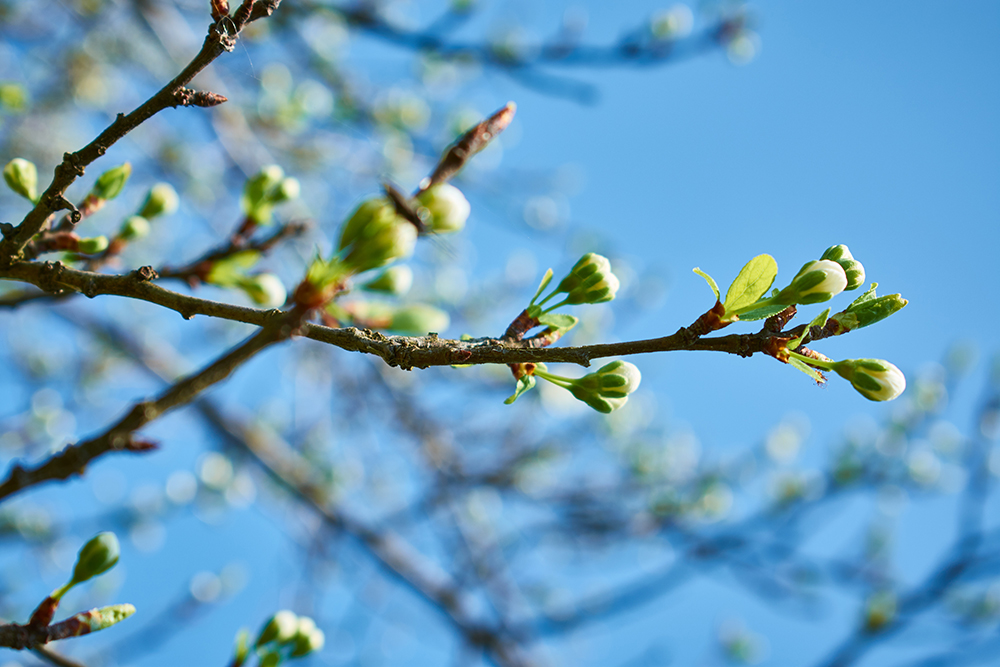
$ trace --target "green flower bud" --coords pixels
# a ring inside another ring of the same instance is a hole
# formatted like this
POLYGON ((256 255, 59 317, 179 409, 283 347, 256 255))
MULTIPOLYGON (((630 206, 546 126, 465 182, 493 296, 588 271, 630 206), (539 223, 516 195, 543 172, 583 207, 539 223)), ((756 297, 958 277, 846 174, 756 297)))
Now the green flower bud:
POLYGON ((101 532, 84 545, 79 552, 71 580, 64 588, 59 590, 60 595, 53 594, 53 597, 61 597, 61 594, 73 586, 86 581, 107 571, 117 563, 120 555, 120 544, 114 532, 101 532))
POLYGON ((283 305, 287 299, 287 291, 280 279, 275 275, 268 273, 262 273, 251 276, 246 276, 240 279, 237 284, 251 299, 257 305, 267 308, 277 308, 283 305))
POLYGON ((841 244, 832 246, 825 251, 820 259, 834 261, 841 265, 845 272, 847 279, 846 291, 854 290, 861 286, 865 280, 865 271, 863 265, 854 259, 846 245, 841 244))
POLYGON ((888 317, 906 306, 908 301, 899 294, 893 294, 875 298, 856 304, 852 304, 844 311, 833 315, 830 319, 836 323, 836 334, 838 335, 876 323, 888 317))
POLYGON ((166 183, 158 183, 151 188, 140 210, 138 215, 149 220, 162 215, 169 215, 173 213, 177 210, 179 203, 179 198, 174 188, 170 185, 166 183))
POLYGON ((847 286, 847 279, 845 271, 841 265, 831 260, 816 260, 806 263, 793 280, 791 284, 780 292, 773 300, 777 303, 788 305, 803 304, 811 304, 823 302, 842 292, 847 286))
POLYGON ((465 225, 471 211, 470 204, 459 189, 447 183, 442 183, 433 186, 420 193, 416 199, 427 215, 425 221, 431 230, 436 233, 448 233, 460 231, 465 225))
POLYGON ((241 200, 241 205, 246 215, 250 216, 259 224, 269 224, 274 195, 284 179, 284 173, 279 165, 269 165, 264 167, 246 182, 241 200))
POLYGON ((340 239, 339 250, 344 254, 342 263, 354 272, 358 273, 383 266, 397 259, 409 256, 413 251, 417 237, 417 230, 413 225, 397 215, 393 206, 385 198, 377 198, 366 201, 358 207, 344 226, 340 239))
POLYGON ((105 172, 100 176, 92 189, 90 194, 97 199, 105 200, 109 200, 113 199, 119 195, 123 189, 131 173, 132 168, 130 163, 127 162, 119 166, 105 172))
POLYGON ((627 397, 638 388, 641 381, 641 373, 636 366, 628 362, 618 360, 605 365, 597 371, 576 380, 568 387, 574 397, 586 403, 599 412, 608 413, 621 407, 627 402, 627 397))
POLYGON ((412 285, 413 277, 412 271, 409 266, 403 265, 389 267, 376 278, 362 285, 363 289, 370 291, 381 292, 397 296, 401 296, 407 293, 412 285))
POLYGON ((595 253, 588 253, 581 258, 556 288, 556 293, 567 292, 566 303, 575 305, 582 304, 595 304, 613 300, 620 285, 618 279, 611 271, 609 259, 595 253))
POLYGON ((300 183, 296 178, 284 178, 274 191, 271 198, 274 203, 278 203, 299 198, 301 188, 300 183))
POLYGON ((887 401, 895 399, 903 392, 906 386, 906 380, 904 374, 895 366, 887 361, 875 359, 855 359, 837 362, 830 368, 849 381, 857 391, 870 400, 875 401, 887 401))
POLYGON ((118 235, 122 240, 131 241, 143 238, 149 234, 151 227, 146 217, 138 215, 133 215, 126 219, 119 230, 118 235))
POLYGON ((78 243, 77 251, 82 254, 92 255, 102 252, 107 249, 109 242, 106 236, 100 236, 80 239, 78 243))
POLYGON ((450 324, 449 314, 441 310, 425 304, 412 304, 401 308, 393 312, 388 329, 402 333, 423 334, 430 332, 439 332, 445 330, 450 324))
POLYGON ((325 642, 325 636, 323 632, 316 627, 315 623, 311 618, 305 617, 300 617, 297 630, 293 639, 293 648, 290 654, 291 657, 301 657, 313 652, 321 649, 325 642))
POLYGON ((26 198, 33 203, 37 200, 37 169, 34 163, 22 158, 15 158, 6 165, 3 171, 4 180, 13 192, 26 198))
POLYGON ((285 644, 292 640, 296 633, 299 622, 299 616, 288 610, 281 610, 273 615, 265 624, 261 631, 255 644, 258 648, 270 642, 275 642, 279 644, 285 644))

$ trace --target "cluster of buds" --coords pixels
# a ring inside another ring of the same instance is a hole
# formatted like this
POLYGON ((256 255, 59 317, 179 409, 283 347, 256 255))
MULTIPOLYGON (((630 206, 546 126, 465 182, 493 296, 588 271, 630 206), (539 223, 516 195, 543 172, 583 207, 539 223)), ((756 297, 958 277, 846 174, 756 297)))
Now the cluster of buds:
POLYGON ((285 176, 284 172, 279 165, 269 165, 264 167, 246 182, 241 199, 241 206, 248 219, 257 225, 269 225, 272 220, 273 209, 275 205, 298 198, 300 191, 300 185, 297 179, 285 176))
MULTIPOLYGON (((263 626, 253 646, 258 656, 261 667, 276 667, 284 661, 303 657, 321 649, 325 643, 325 636, 310 617, 299 616, 288 610, 283 610, 274 614, 263 626)), ((236 654, 231 662, 232 667, 241 667, 249 657, 251 647, 247 644, 245 633, 241 633, 237 643, 236 654)))
POLYGON ((393 204, 386 198, 373 198, 364 202, 354 211, 342 230, 338 246, 339 262, 350 274, 359 273, 384 266, 394 261, 408 257, 412 254, 417 240, 418 230, 412 223, 399 216, 393 204))
POLYGON ((549 373, 543 365, 538 365, 535 369, 533 375, 568 390, 575 397, 597 411, 606 414, 618 409, 626 404, 629 395, 637 389, 641 381, 641 373, 636 366, 628 362, 617 360, 602 367, 595 372, 576 379, 567 378, 549 373))
POLYGON ((567 276, 563 278, 553 291, 536 303, 536 301, 547 286, 551 278, 551 272, 547 273, 538 291, 529 306, 528 312, 535 318, 566 305, 598 304, 613 300, 620 286, 619 280, 612 272, 610 262, 606 257, 593 253, 587 253, 574 265, 567 276), (552 306, 544 308, 545 304, 559 294, 567 294, 563 300, 552 306))
POLYGON ((27 199, 33 204, 37 202, 37 169, 34 163, 22 158, 14 158, 3 168, 3 177, 10 189, 17 194, 27 199))

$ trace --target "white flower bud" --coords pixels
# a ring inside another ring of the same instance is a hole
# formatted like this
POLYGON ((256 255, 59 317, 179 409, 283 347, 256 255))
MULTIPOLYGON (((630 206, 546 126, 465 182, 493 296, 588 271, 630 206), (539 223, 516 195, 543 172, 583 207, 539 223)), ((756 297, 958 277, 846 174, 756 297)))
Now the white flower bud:
POLYGON ((464 227, 471 211, 471 206, 463 194, 458 188, 446 183, 442 183, 433 186, 418 195, 417 202, 428 212, 426 222, 432 231, 439 233, 449 233, 459 231, 464 227))
POLYGON ((887 361, 875 359, 856 359, 837 362, 831 369, 849 381, 857 391, 870 400, 875 401, 887 401, 895 399, 905 390, 906 382, 904 374, 895 366, 887 361))

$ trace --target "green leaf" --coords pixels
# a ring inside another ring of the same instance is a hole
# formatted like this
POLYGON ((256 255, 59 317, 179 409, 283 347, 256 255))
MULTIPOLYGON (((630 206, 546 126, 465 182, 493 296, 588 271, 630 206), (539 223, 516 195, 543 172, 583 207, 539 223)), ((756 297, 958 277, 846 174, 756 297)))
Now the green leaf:
POLYGON ((533 305, 535 301, 540 297, 542 293, 550 283, 554 275, 553 271, 550 267, 544 275, 538 288, 535 294, 529 303, 533 305))
POLYGON ((579 319, 571 315, 552 313, 539 316, 538 320, 541 325, 550 327, 554 330, 565 332, 571 329, 578 323, 579 319))
POLYGON ((802 334, 788 342, 786 346, 788 350, 793 350, 797 349, 813 327, 823 327, 828 320, 831 308, 827 308, 810 322, 803 331, 802 334))
POLYGON ((873 282, 868 290, 862 294, 850 304, 846 310, 849 311, 858 306, 868 301, 876 299, 876 295, 875 291, 878 285, 879 284, 873 282))
POLYGON ((706 273, 702 271, 697 267, 693 268, 693 272, 700 276, 704 278, 713 292, 715 296, 717 301, 720 300, 720 291, 715 280, 711 276, 706 273))
POLYGON ((753 321, 766 319, 781 312, 788 307, 784 305, 773 305, 745 312, 739 315, 739 321, 743 322, 748 321, 753 321))
POLYGON ((509 405, 516 401, 521 395, 534 387, 536 383, 536 378, 532 375, 523 375, 517 382, 515 393, 504 401, 505 404, 509 405))
POLYGON ((760 299, 770 288, 777 274, 777 265, 773 257, 765 253, 750 260, 742 269, 728 290, 724 306, 727 313, 734 312, 751 305, 760 299))
POLYGON ((795 368, 808 375, 819 384, 826 382, 824 376, 815 369, 809 366, 800 360, 794 357, 790 357, 788 363, 795 368))

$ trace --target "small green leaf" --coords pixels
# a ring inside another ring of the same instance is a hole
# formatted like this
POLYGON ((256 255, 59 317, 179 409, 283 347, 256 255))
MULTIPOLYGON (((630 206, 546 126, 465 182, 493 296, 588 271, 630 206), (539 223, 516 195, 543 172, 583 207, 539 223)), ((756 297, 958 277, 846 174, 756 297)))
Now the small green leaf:
POLYGON ((800 360, 794 357, 790 357, 788 363, 795 368, 808 375, 819 384, 826 382, 824 376, 820 373, 800 360))
POLYGON ((709 275, 701 270, 697 267, 693 268, 693 272, 705 279, 715 296, 717 301, 720 300, 720 291, 715 280, 709 275))
POLYGON ((750 260, 742 269, 728 290, 724 306, 727 313, 734 312, 751 305, 760 299, 770 288, 777 274, 777 265, 773 257, 765 253, 750 260))
POLYGON ((739 321, 743 322, 760 320, 769 318, 785 310, 789 306, 781 305, 773 305, 745 312, 739 315, 739 321))
POLYGON ((505 404, 509 405, 516 401, 521 395, 534 387, 536 383, 536 378, 532 375, 523 375, 517 382, 515 393, 504 401, 505 404))
POLYGON ((850 311, 855 307, 860 305, 868 301, 876 299, 876 295, 875 291, 878 285, 879 284, 873 282, 868 290, 862 294, 850 304, 846 310, 850 311))
POLYGON ((571 329, 578 323, 579 319, 571 315, 554 313, 551 313, 539 316, 538 320, 541 325, 550 327, 554 330, 565 332, 571 329))
POLYGON ((529 303, 533 305, 535 301, 540 297, 542 293, 550 283, 554 275, 553 271, 550 267, 544 275, 538 288, 535 294, 529 303))
POLYGON ((803 331, 802 334, 788 342, 786 346, 788 350, 793 350, 797 349, 813 327, 823 327, 828 320, 831 308, 827 308, 810 322, 803 331))

